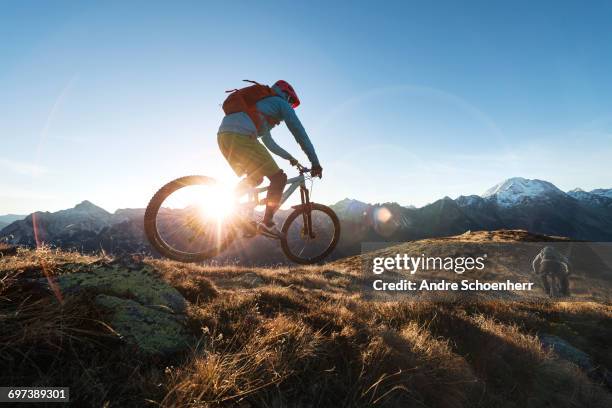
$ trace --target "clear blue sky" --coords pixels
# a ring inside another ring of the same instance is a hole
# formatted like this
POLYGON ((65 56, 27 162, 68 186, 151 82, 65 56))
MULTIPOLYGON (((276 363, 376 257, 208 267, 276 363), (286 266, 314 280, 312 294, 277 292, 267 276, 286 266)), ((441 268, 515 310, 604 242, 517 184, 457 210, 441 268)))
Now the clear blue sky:
MULTIPOLYGON (((217 150, 216 137, 225 90, 236 87, 246 78, 269 83, 281 78, 293 82, 303 101, 297 111, 312 139, 324 168, 324 178, 313 187, 315 200, 327 203, 350 197, 372 202, 391 201, 419 206, 447 195, 478 194, 505 178, 519 176, 549 180, 562 189, 612 187, 612 2, 545 2, 373 2, 359 3, 299 2, 82 2, 2 1, 0 11, 0 214, 67 208, 87 199, 110 210, 125 207, 144 207, 152 193, 165 182, 182 175, 202 173, 232 181, 232 172, 217 150)), ((306 160, 284 126, 272 132, 278 144, 306 160)))

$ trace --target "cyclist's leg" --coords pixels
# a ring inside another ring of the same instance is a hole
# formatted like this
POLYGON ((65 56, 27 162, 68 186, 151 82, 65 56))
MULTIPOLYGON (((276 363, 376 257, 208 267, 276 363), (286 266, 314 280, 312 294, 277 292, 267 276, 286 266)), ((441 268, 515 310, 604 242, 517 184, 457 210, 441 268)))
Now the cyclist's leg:
POLYGON ((541 281, 545 292, 547 296, 548 295, 550 294, 550 286, 549 282, 548 275, 544 274, 542 275, 541 276, 541 281))
POLYGON ((569 281, 570 269, 568 264, 563 262, 561 270, 562 276, 563 277, 561 283, 562 281, 561 287, 562 291, 565 296, 570 296, 570 288, 569 281))
POLYGON ((563 273, 559 275, 560 285, 561 286, 560 290, 561 294, 565 296, 569 296, 570 295, 569 290, 569 282, 568 275, 564 273, 563 273))
POLYGON ((218 141, 220 149, 238 176, 240 176, 246 173, 247 177, 244 183, 251 186, 256 186, 262 183, 264 176, 270 180, 270 184, 266 200, 266 209, 263 222, 267 225, 273 224, 273 215, 278 210, 283 191, 286 184, 287 176, 278 166, 265 146, 259 142, 254 138, 242 135, 230 133, 222 133, 218 135, 218 141))
POLYGON ((223 133, 219 133, 217 139, 219 147, 223 155, 232 169, 239 178, 246 173, 246 168, 244 165, 244 151, 246 147, 247 136, 224 131, 223 133))
POLYGON ((544 290, 544 291, 548 296, 550 293, 550 285, 548 276, 550 272, 549 267, 550 267, 550 263, 546 261, 543 261, 539 266, 538 271, 544 290))
POLYGON ((223 132, 218 135, 218 141, 219 147, 224 156, 238 177, 240 177, 246 174, 248 176, 241 181, 237 189, 245 189, 258 186, 263 182, 263 177, 268 174, 272 174, 280 169, 278 167, 264 146, 253 137, 229 132, 223 132))
POLYGON ((266 199, 266 208, 264 216, 263 223, 269 226, 273 224, 273 217, 280 205, 280 201, 287 179, 287 175, 281 169, 277 172, 269 177, 270 183, 266 199))
POLYGON ((257 184, 261 183, 261 179, 264 177, 268 178, 270 181, 266 198, 266 209, 264 214, 263 223, 268 226, 273 226, 273 217, 280 205, 280 201, 287 179, 287 175, 278 166, 267 149, 257 141, 254 142, 249 153, 249 162, 247 169, 248 179, 252 179, 257 184))
POLYGON ((237 186, 236 185, 235 191, 239 196, 244 194, 251 189, 255 187, 256 187, 263 182, 263 178, 257 180, 253 180, 248 177, 245 177, 245 178, 241 180, 237 186))
POLYGON ((279 167, 268 150, 267 150, 264 145, 253 139, 253 143, 248 152, 248 160, 247 169, 248 179, 252 179, 258 185, 263 177, 269 178, 270 182, 266 198, 266 209, 264 215, 263 223, 268 226, 273 225, 273 216, 280 206, 280 200, 287 180, 287 176, 279 167))

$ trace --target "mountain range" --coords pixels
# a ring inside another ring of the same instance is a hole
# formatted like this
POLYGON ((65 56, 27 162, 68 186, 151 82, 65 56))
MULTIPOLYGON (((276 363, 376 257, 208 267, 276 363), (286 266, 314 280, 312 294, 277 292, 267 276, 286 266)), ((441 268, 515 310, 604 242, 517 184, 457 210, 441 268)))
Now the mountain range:
POLYGON ((19 220, 23 219, 27 216, 24 215, 8 214, 6 215, 0 215, 0 231, 7 226, 13 222, 19 220))
MULTIPOLYGON (((481 195, 461 196, 455 199, 445 197, 420 208, 402 206, 396 203, 367 203, 347 198, 331 206, 340 218, 342 227, 341 242, 332 257, 337 258, 360 253, 362 242, 401 242, 424 238, 454 235, 468 231, 510 229, 522 229, 541 234, 564 236, 574 239, 593 241, 612 241, 612 189, 598 189, 587 192, 580 189, 564 192, 549 182, 515 177, 506 180, 492 187, 481 195)), ((16 219, 0 230, 0 240, 16 245, 35 246, 36 240, 63 248, 71 248, 86 252, 103 250, 112 253, 152 252, 143 233, 142 220, 145 209, 122 209, 111 213, 86 200, 72 208, 56 212, 36 212, 22 219, 16 219), (38 225, 36 233, 32 224, 38 225)), ((218 260, 260 264, 286 262, 276 242, 260 237, 230 247, 218 260)), ((281 210, 276 217, 280 223, 290 212, 281 210)))

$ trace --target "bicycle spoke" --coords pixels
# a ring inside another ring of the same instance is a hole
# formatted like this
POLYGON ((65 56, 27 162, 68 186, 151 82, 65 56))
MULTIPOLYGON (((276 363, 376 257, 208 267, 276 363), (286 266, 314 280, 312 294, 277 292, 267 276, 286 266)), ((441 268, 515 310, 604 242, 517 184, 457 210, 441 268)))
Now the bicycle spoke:
POLYGON ((305 245, 303 246, 302 247, 302 248, 299 253, 298 256, 302 256, 304 249, 305 251, 306 245, 305 245))
POLYGON ((329 215, 322 211, 317 209, 312 209, 309 217, 302 213, 293 217, 287 231, 287 235, 285 247, 287 252, 296 259, 303 260, 307 262, 318 257, 330 248, 334 239, 336 228, 333 220, 329 215), (312 239, 311 235, 315 236, 312 239))

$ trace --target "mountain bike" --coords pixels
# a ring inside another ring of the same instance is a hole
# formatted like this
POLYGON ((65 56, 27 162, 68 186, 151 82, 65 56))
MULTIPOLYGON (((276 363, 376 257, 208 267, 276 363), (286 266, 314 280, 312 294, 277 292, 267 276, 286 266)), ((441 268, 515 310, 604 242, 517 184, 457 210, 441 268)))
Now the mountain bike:
POLYGON ((549 295, 551 298, 555 298, 569 296, 569 283, 567 274, 550 274, 550 286, 549 295))
POLYGON ((556 261, 543 261, 540 266, 540 273, 545 292, 552 298, 556 298, 560 297, 569 296, 569 287, 568 274, 569 270, 567 264, 556 261))
POLYGON ((152 197, 145 211, 144 222, 145 233, 152 246, 162 255, 171 259, 184 262, 199 262, 216 256, 225 250, 238 238, 252 238, 258 235, 265 235, 269 238, 279 240, 282 250, 288 259, 298 264, 314 264, 326 258, 334 249, 338 243, 340 232, 340 223, 338 217, 330 207, 310 201, 313 180, 309 169, 298 164, 299 175, 288 180, 281 198, 281 206, 299 188, 301 203, 293 206, 291 211, 286 218, 281 229, 283 236, 279 237, 259 232, 256 219, 256 207, 266 204, 262 197, 269 187, 239 187, 228 190, 214 179, 203 175, 195 175, 178 178, 166 184, 152 197), (305 184, 311 180, 310 189, 305 184))

